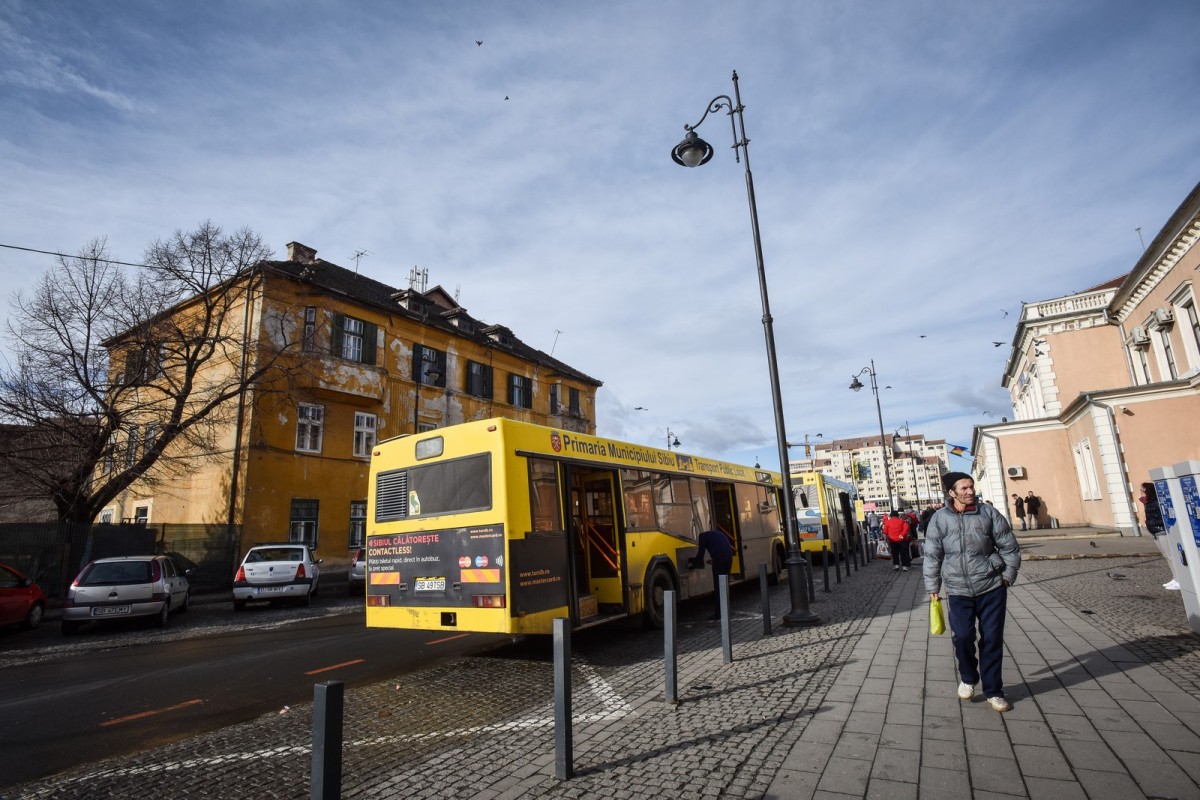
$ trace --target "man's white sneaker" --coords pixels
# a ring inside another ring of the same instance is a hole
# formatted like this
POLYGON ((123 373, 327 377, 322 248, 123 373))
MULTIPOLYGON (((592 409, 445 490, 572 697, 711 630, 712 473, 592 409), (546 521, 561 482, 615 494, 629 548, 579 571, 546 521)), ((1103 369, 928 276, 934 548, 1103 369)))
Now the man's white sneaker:
POLYGON ((988 698, 988 702, 992 709, 998 712, 1006 712, 1011 710, 1011 705, 1004 697, 993 697, 988 698))
POLYGON ((899 571, 900 569, 900 567, 898 566, 894 566, 894 571, 899 571))
POLYGON ((1180 590, 1180 585, 1178 581, 1173 579, 1163 585, 1164 589, 1176 591, 1180 590))
POLYGON ((909 568, 907 567, 903 567, 902 570, 904 572, 908 572, 909 570, 909 568))
POLYGON ((969 700, 974 696, 975 691, 973 685, 964 683, 960 683, 958 687, 957 694, 960 699, 969 700))

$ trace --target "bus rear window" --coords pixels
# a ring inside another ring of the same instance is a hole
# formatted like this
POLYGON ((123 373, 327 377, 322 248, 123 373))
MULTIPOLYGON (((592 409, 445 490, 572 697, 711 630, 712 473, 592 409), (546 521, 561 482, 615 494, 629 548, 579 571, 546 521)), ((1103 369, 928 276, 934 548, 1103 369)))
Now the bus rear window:
POLYGON ((465 458, 382 473, 377 476, 376 489, 375 522, 384 522, 416 517, 426 517, 491 509, 491 474, 490 455, 486 453, 465 458))

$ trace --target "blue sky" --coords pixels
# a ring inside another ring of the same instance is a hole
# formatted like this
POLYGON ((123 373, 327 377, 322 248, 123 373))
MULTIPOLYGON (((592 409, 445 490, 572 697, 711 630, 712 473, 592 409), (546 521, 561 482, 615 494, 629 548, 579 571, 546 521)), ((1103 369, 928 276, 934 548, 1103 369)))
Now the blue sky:
MULTIPOLYGON (((711 163, 691 171, 675 166, 668 153, 715 95, 732 93, 731 70, 740 75, 790 440, 867 435, 879 428, 870 392, 848 392, 850 376, 875 359, 886 427, 969 445, 973 427, 1011 413, 999 382, 1021 303, 1075 292, 1128 271, 1148 242, 1195 183, 1200 110, 1187 89, 1200 73, 1195 2, 525 2, 0 2, 0 243, 70 252, 103 235, 116 258, 137 261, 149 241, 205 221, 258 230, 280 257, 293 239, 346 267, 362 249, 361 271, 399 287, 417 264, 481 320, 510 326, 519 337, 603 381, 597 415, 600 435, 662 446, 669 426, 685 452, 774 466, 777 461, 761 312, 742 166, 734 161, 727 117, 711 115, 698 132, 718 150, 711 163)), ((17 291, 51 265, 44 257, 0 248, 0 285, 17 291)))

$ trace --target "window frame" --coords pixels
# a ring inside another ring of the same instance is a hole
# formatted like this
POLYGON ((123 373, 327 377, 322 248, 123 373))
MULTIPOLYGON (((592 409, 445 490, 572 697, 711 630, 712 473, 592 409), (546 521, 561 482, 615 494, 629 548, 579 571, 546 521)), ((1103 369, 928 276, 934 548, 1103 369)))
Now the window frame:
POLYGON ((296 405, 297 413, 295 443, 295 452, 312 453, 322 453, 325 409, 323 405, 303 402, 296 405), (315 418, 311 416, 306 417, 306 413, 310 414, 314 409, 317 413, 315 418), (316 435, 315 446, 312 445, 312 434, 314 430, 316 435))
POLYGON ((509 373, 508 399, 509 404, 515 407, 532 409, 532 379, 527 376, 515 373, 509 373))
POLYGON ((354 457, 371 457, 374 446, 377 441, 377 430, 378 416, 374 413, 354 411, 353 445, 352 449, 354 457))
POLYGON ((490 401, 494 399, 493 386, 493 367, 487 364, 468 359, 466 363, 466 371, 464 385, 466 393, 474 397, 490 401))
POLYGON ((350 501, 349 508, 348 543, 348 550, 354 550, 365 545, 365 533, 367 517, 367 499, 350 501))
POLYGON ((289 510, 289 543, 306 545, 316 549, 319 533, 319 499, 311 498, 292 498, 289 510), (305 537, 305 533, 311 529, 311 540, 305 537))

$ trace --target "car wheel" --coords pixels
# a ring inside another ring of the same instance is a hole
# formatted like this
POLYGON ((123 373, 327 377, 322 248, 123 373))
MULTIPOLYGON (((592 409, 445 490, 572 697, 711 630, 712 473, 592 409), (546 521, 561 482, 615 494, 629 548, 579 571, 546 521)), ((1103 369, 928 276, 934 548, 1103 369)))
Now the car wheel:
POLYGON ((188 612, 190 605, 190 589, 185 593, 184 598, 178 610, 180 612, 188 612))
POLYGON ((299 601, 300 605, 305 606, 311 605, 312 597, 315 592, 309 592, 305 593, 299 601))
POLYGON ((245 611, 247 601, 243 599, 235 599, 233 602, 233 606, 235 611, 245 611))
POLYGON ((159 628, 167 628, 170 608, 170 601, 169 600, 164 601, 161 609, 156 616, 154 622, 155 626, 159 628))
POLYGON ((643 617, 643 625, 648 628, 657 629, 663 629, 665 622, 665 607, 664 592, 676 590, 675 582, 670 570, 662 565, 655 567, 645 585, 645 609, 643 617))
POLYGON ((71 636, 78 632, 81 623, 72 621, 63 621, 61 624, 61 631, 63 636, 71 636))
POLYGON ((21 626, 26 630, 32 630, 38 628, 44 617, 44 605, 40 602, 35 602, 28 612, 21 626))
POLYGON ((312 587, 311 596, 315 598, 319 595, 319 591, 320 589, 319 584, 319 580, 315 581, 312 587))

